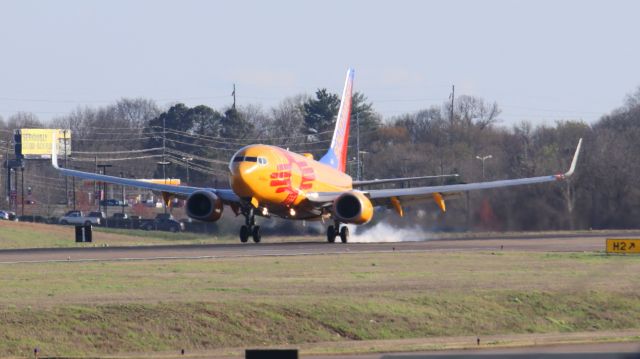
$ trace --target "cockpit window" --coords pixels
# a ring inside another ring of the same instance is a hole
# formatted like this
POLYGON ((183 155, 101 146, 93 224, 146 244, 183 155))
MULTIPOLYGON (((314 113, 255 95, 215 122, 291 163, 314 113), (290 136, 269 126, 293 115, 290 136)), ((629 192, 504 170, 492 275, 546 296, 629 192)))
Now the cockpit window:
POLYGON ((258 157, 252 156, 236 156, 235 158, 234 156, 233 162, 258 162, 258 157))
POLYGON ((258 157, 258 163, 262 165, 266 165, 267 163, 267 159, 264 157, 258 157))

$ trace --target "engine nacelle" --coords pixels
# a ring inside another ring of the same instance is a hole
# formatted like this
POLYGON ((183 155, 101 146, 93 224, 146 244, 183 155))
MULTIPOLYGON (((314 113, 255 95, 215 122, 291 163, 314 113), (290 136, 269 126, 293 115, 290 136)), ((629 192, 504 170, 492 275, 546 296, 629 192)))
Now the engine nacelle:
POLYGON ((335 200, 333 204, 333 213, 336 218, 343 223, 362 224, 369 222, 372 219, 374 210, 371 202, 361 191, 351 191, 342 194, 337 198, 335 200))
POLYGON ((223 205, 222 201, 215 193, 207 191, 201 190, 193 193, 189 196, 186 202, 186 212, 189 217, 192 218, 203 221, 212 222, 216 221, 221 218, 223 211, 223 205))

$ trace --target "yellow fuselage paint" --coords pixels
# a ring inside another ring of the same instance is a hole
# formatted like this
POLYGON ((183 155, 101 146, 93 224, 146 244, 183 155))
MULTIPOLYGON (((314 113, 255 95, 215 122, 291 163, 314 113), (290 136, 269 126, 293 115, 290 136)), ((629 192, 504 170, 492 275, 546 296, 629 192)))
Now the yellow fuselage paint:
POLYGON ((305 156, 288 151, 274 146, 262 145, 252 145, 240 149, 233 157, 229 165, 231 174, 230 183, 235 193, 240 197, 259 203, 260 207, 267 208, 269 212, 288 218, 309 219, 318 218, 322 213, 319 209, 312 207, 307 201, 307 194, 314 192, 340 192, 352 190, 352 177, 338 170, 305 156))

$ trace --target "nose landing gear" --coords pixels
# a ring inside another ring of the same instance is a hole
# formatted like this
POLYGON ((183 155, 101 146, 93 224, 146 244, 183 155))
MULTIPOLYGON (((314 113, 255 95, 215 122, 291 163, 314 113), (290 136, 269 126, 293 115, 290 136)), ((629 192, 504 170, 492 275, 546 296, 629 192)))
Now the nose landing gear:
POLYGON ((240 241, 245 244, 251 236, 255 243, 259 243, 261 240, 261 235, 260 226, 255 225, 255 217, 253 207, 248 210, 243 210, 242 213, 245 217, 245 225, 241 226, 240 231, 240 241))
POLYGON ((330 243, 335 243, 336 237, 340 237, 342 243, 347 243, 349 236, 349 231, 348 227, 344 226, 341 227, 339 222, 335 221, 335 225, 330 225, 327 229, 327 241, 330 243))

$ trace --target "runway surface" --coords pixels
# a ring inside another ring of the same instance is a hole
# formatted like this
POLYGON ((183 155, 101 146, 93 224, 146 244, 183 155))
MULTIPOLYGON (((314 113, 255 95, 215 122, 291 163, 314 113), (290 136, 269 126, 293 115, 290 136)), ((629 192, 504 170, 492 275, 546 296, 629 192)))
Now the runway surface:
MULTIPOLYGON (((623 343, 594 343, 539 346, 511 348, 478 349, 452 350, 426 352, 377 354, 346 356, 346 358, 355 359, 413 359, 426 358, 433 359, 442 358, 453 359, 476 358, 504 358, 549 359, 575 359, 586 358, 601 359, 616 358, 635 359, 640 358, 640 342, 625 342, 623 343)), ((314 356, 307 358, 320 359, 327 359, 330 357, 314 356)))
POLYGON ((195 245, 177 245, 122 247, 98 247, 50 248, 0 250, 0 263, 48 262, 53 261, 103 261, 126 260, 179 259, 246 257, 271 256, 318 255, 361 253, 455 251, 496 251, 501 250, 555 252, 571 252, 600 251, 604 250, 605 239, 609 237, 630 237, 629 232, 623 235, 613 232, 609 235, 600 232, 596 235, 585 234, 577 235, 555 234, 527 235, 512 237, 455 238, 412 242, 375 243, 336 243, 332 244, 320 241, 316 242, 221 244, 195 245))

